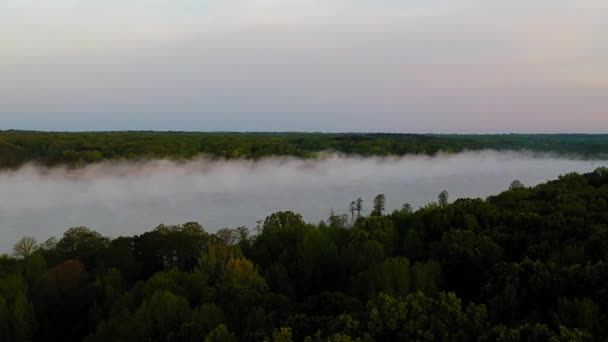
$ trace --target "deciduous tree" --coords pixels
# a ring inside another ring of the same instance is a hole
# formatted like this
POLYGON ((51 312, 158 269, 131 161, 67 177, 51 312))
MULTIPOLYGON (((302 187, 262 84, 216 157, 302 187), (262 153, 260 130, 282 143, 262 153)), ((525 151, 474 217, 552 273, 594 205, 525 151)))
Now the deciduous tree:
POLYGON ((23 258, 27 257, 34 253, 38 247, 36 239, 32 237, 27 236, 20 239, 13 247, 13 251, 15 255, 23 258))

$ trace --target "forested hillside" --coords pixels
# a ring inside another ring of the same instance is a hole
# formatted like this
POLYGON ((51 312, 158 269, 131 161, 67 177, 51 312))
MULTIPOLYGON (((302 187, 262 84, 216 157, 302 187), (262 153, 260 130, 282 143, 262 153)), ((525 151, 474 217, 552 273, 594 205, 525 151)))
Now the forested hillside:
POLYGON ((86 132, 78 133, 56 132, 0 131, 0 168, 16 168, 30 161, 49 166, 60 165, 76 166, 104 160, 133 160, 166 158, 178 160, 190 159, 202 155, 219 158, 257 158, 276 156, 314 157, 318 152, 329 151, 368 156, 375 155, 435 154, 440 151, 448 153, 469 150, 491 149, 500 150, 525 150, 571 154, 583 157, 605 156, 608 149, 608 135, 521 135, 517 134, 495 135, 450 135, 337 133, 333 134, 311 133, 209 133, 183 132, 86 132))
POLYGON ((608 336, 608 236, 608 169, 600 168, 588 175, 570 174, 530 189, 515 181, 509 190, 487 199, 459 199, 450 204, 446 192, 439 194, 438 201, 413 212, 408 204, 393 213, 384 213, 384 195, 375 197, 373 213, 360 213, 361 201, 354 200, 347 215, 333 216, 317 225, 306 224, 296 212, 277 212, 255 228, 227 228, 210 235, 197 223, 159 227, 141 235, 109 238, 83 227, 68 229, 62 237, 38 244, 31 238, 24 238, 15 245, 15 256, 0 257, 0 341, 245 341, 373 341, 604 341, 608 336))

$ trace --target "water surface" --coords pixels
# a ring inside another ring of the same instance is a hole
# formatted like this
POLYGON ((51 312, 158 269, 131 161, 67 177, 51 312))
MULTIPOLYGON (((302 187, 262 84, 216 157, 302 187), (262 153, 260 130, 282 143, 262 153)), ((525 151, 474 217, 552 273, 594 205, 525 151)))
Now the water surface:
POLYGON ((87 226, 111 237, 136 234, 149 230, 161 223, 171 224, 198 221, 210 232, 223 227, 253 226, 267 215, 278 210, 293 210, 302 214, 309 223, 328 218, 329 212, 346 213, 349 202, 358 197, 364 198, 365 212, 369 212, 372 199, 378 193, 386 194, 388 211, 400 207, 405 201, 416 207, 435 200, 440 191, 447 190, 452 200, 459 197, 484 197, 505 190, 513 179, 518 179, 526 185, 534 185, 568 172, 588 172, 608 162, 570 159, 553 156, 524 153, 483 151, 431 157, 411 156, 400 158, 364 158, 329 155, 319 160, 303 160, 288 158, 273 158, 260 161, 221 161, 199 160, 183 163, 155 161, 140 163, 103 163, 76 170, 38 168, 30 165, 19 170, 0 173, 0 253, 8 253, 16 240, 25 235, 31 235, 41 241, 52 236, 59 237, 68 227, 87 226))

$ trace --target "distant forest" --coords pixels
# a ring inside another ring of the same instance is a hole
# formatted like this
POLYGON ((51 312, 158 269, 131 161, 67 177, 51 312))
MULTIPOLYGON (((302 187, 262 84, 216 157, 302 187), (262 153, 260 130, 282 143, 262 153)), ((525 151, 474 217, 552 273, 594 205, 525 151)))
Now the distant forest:
MULTIPOLYGON (((361 213, 363 199, 352 199, 347 215, 334 215, 317 224, 306 224, 299 214, 287 211, 274 213, 254 228, 225 228, 211 235, 195 222, 174 226, 160 226, 141 235, 109 238, 82 226, 69 229, 59 238, 39 243, 27 236, 16 243, 13 256, 0 256, 0 341, 335 341, 607 341, 608 333, 608 168, 599 168, 590 174, 565 174, 558 179, 530 188, 514 180, 508 191, 483 199, 459 199, 450 204, 448 192, 439 193, 438 200, 415 211, 406 203, 397 211, 386 213, 384 195, 374 197, 372 213, 361 213)), ((289 135, 261 135, 261 139, 291 139, 289 135)), ((176 142, 170 134, 150 135, 176 142)), ((310 136, 333 141, 339 136, 310 136)), ((191 135, 199 142, 205 135, 191 135)), ((101 140, 104 134, 92 134, 101 140)))
POLYGON ((133 160, 166 158, 176 160, 187 160, 203 155, 215 158, 235 159, 240 158, 254 159, 272 156, 293 156, 305 158, 315 157, 319 152, 329 151, 366 156, 379 156, 415 154, 433 155, 441 151, 447 153, 483 149, 506 150, 525 150, 575 155, 589 158, 607 155, 608 147, 608 135, 561 134, 551 135, 506 134, 502 135, 453 135, 362 133, 244 133, 154 132, 81 132, 75 133, 61 132, 0 131, 0 168, 15 168, 31 161, 46 166, 64 165, 75 166, 106 160, 133 160))

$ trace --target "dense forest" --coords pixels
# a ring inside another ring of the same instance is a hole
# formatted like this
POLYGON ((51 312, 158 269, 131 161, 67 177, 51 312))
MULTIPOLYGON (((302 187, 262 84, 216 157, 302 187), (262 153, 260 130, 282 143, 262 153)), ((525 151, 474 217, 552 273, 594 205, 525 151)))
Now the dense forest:
POLYGON ((316 225, 305 223, 300 215, 292 212, 275 212, 254 228, 224 228, 211 235, 195 222, 172 226, 163 225, 141 235, 109 238, 84 227, 70 228, 62 237, 39 243, 27 236, 16 243, 13 256, 0 256, 0 341, 10 341, 388 341, 608 341, 608 168, 599 168, 590 174, 569 174, 529 189, 516 180, 507 191, 485 199, 459 199, 450 204, 448 192, 439 193, 437 201, 414 211, 408 203, 393 213, 385 213, 383 194, 373 199, 373 212, 361 213, 362 199, 352 199, 346 215, 334 215, 316 225))
POLYGON ((316 156, 320 152, 329 151, 367 156, 373 155, 382 156, 390 155, 423 154, 433 155, 440 151, 448 153, 470 150, 492 149, 497 150, 524 150, 570 154, 585 157, 605 156, 608 146, 608 135, 561 134, 549 135, 504 134, 500 135, 456 135, 361 133, 244 133, 156 132, 44 132, 22 131, 0 131, 0 168, 16 168, 28 162, 35 162, 46 166, 63 165, 76 166, 104 160, 129 160, 166 158, 177 160, 190 159, 202 155, 218 158, 259 158, 271 156, 292 156, 308 158, 316 156))

